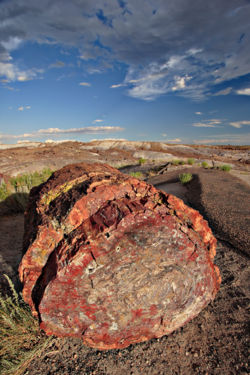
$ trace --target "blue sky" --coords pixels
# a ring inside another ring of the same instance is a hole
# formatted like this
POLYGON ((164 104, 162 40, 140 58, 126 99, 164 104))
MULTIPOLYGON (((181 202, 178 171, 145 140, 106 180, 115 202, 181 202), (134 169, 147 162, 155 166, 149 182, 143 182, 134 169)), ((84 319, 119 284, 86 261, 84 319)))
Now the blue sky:
POLYGON ((58 140, 74 140, 85 141, 110 138, 117 139, 163 141, 171 143, 228 144, 250 144, 250 0, 108 0, 38 0, 1 0, 0 5, 0 143, 14 143, 25 140, 33 141, 58 140))

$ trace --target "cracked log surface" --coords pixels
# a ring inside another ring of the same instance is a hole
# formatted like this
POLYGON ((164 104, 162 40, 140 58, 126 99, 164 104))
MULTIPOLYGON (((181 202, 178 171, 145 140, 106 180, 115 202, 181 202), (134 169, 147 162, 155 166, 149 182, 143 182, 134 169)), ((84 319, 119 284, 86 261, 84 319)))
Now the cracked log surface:
POLYGON ((198 212, 187 206, 179 199, 158 190, 145 182, 124 174, 107 165, 82 163, 67 166, 56 172, 46 183, 32 189, 25 217, 24 256, 19 267, 20 278, 24 285, 23 294, 25 301, 30 304, 33 314, 39 316, 41 328, 49 335, 82 337, 84 344, 100 349, 124 348, 131 344, 167 334, 183 325, 198 314, 215 296, 220 284, 219 269, 213 264, 216 242, 207 223, 198 212))

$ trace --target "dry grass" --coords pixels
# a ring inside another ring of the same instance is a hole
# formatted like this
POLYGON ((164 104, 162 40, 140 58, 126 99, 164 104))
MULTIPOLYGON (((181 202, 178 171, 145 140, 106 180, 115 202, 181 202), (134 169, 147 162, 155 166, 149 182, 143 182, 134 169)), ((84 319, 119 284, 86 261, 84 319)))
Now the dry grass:
POLYGON ((29 308, 24 302, 19 294, 17 293, 11 280, 5 275, 10 287, 11 296, 0 296, 0 368, 0 373, 7 375, 19 375, 23 374, 29 364, 35 357, 40 356, 43 351, 52 339, 52 337, 46 337, 39 328, 38 320, 33 317, 29 308))

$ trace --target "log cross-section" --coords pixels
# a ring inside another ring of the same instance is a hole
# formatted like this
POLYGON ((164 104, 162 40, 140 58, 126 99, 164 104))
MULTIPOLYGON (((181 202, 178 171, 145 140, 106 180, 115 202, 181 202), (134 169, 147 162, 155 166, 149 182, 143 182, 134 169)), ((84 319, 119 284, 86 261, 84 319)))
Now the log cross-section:
POLYGON ((92 347, 101 349, 124 348, 131 344, 168 334, 193 318, 214 298, 220 284, 219 270, 213 263, 216 245, 216 241, 207 223, 198 212, 187 206, 180 199, 158 190, 145 182, 124 174, 106 164, 82 164, 68 165, 55 173, 46 183, 32 189, 25 218, 24 254, 19 270, 20 278, 23 283, 23 295, 26 302, 30 304, 33 314, 39 317, 41 328, 49 335, 81 337, 84 343, 92 347))

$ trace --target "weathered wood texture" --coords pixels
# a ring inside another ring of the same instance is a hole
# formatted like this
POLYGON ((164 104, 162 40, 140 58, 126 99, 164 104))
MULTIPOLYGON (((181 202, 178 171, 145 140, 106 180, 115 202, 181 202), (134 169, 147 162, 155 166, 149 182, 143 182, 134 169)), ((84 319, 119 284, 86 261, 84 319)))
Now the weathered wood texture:
POLYGON ((30 304, 34 314, 39 316, 41 327, 47 334, 82 337, 84 344, 101 349, 123 348, 131 344, 167 334, 183 325, 198 314, 214 297, 219 288, 220 281, 219 270, 212 262, 215 254, 216 242, 207 223, 198 212, 185 205, 180 199, 155 189, 152 185, 121 173, 108 165, 81 163, 65 167, 57 172, 45 183, 31 190, 28 209, 25 215, 24 255, 19 268, 20 278, 24 285, 23 294, 25 301, 30 304))

